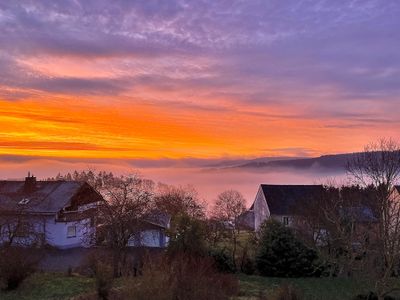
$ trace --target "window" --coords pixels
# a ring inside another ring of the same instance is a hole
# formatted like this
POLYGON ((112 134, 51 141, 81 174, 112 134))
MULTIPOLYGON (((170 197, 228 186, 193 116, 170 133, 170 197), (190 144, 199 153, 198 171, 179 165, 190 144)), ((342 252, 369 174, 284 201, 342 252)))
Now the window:
POLYGON ((24 198, 17 203, 20 205, 25 205, 29 203, 30 201, 30 199, 28 198, 24 198))
POLYGON ((69 238, 76 237, 76 226, 68 226, 67 229, 67 237, 69 238))
POLYGON ((285 216, 283 218, 283 224, 286 226, 290 225, 289 224, 289 217, 285 216))

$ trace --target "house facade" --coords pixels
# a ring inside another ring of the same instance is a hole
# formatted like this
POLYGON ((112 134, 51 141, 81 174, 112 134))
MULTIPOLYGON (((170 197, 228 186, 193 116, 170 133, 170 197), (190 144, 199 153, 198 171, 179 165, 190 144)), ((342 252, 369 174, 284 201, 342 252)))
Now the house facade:
MULTIPOLYGON (((97 229, 97 221, 99 205, 105 199, 87 183, 76 181, 37 181, 35 177, 28 175, 24 181, 0 181, 0 244, 8 243, 15 245, 25 245, 29 244, 44 245, 49 245, 59 249, 64 249, 93 246, 97 229)), ((148 220, 140 235, 140 239, 130 241, 128 246, 157 247, 165 247, 168 241, 165 232, 169 225, 169 217, 157 218, 157 222, 149 216, 148 220)))
POLYGON ((87 183, 71 181, 37 181, 35 177, 28 175, 24 181, 0 181, 0 208, 1 242, 5 243, 16 244, 38 243, 42 245, 46 244, 61 249, 90 246, 89 235, 95 232, 95 212, 97 204, 104 199, 87 183))
POLYGON ((244 226, 255 231, 259 231, 261 224, 266 220, 272 218, 282 223, 287 226, 292 226, 294 221, 295 211, 299 205, 307 205, 307 203, 312 197, 316 197, 323 189, 322 185, 277 185, 261 184, 258 190, 254 201, 249 210, 242 215, 242 222, 244 226))

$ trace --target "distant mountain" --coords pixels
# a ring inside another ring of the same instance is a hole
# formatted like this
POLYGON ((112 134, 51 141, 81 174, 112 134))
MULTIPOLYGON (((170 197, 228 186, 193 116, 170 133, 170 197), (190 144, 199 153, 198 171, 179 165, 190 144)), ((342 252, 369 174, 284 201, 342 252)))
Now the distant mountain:
POLYGON ((282 159, 267 161, 257 160, 250 161, 243 164, 238 165, 231 167, 234 168, 257 169, 266 168, 288 168, 301 169, 318 168, 336 170, 344 170, 348 161, 356 154, 336 154, 334 155, 324 155, 319 157, 311 158, 300 158, 282 159))
MULTIPOLYGON (((291 157, 282 156, 279 156, 275 157, 263 157, 252 159, 244 159, 228 160, 224 160, 213 163, 210 163, 206 165, 204 165, 204 167, 215 168, 240 167, 244 165, 251 164, 257 164, 262 163, 262 164, 274 161, 279 161, 292 160, 295 158, 291 157)), ((296 157, 296 159, 301 159, 301 157, 296 157)))

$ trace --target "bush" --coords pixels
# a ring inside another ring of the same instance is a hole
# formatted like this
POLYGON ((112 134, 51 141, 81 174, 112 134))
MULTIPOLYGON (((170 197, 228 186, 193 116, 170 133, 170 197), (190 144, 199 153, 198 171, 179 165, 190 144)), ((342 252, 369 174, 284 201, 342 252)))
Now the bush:
POLYGON ((200 220, 196 219, 184 214, 180 214, 182 215, 177 215, 173 222, 169 231, 170 238, 168 246, 167 251, 170 256, 178 255, 182 254, 200 256, 206 256, 207 252, 206 235, 207 235, 206 228, 205 224, 200 220))
POLYGON ((261 227, 259 247, 256 258, 257 269, 261 275, 265 276, 288 277, 299 277, 314 276, 317 268, 316 263, 318 257, 315 251, 306 247, 302 242, 297 239, 290 229, 284 226, 278 222, 273 220, 267 220, 261 227))
POLYGON ((304 299, 302 292, 293 286, 288 284, 281 284, 277 289, 274 294, 273 300, 299 300, 304 299))
POLYGON ((41 253, 38 249, 34 249, 19 247, 5 247, 0 250, 0 276, 2 287, 6 290, 11 290, 15 289, 30 275, 36 271, 41 258, 41 253))
POLYGON ((218 271, 226 273, 234 273, 235 271, 234 263, 231 256, 224 251, 222 250, 214 250, 210 252, 210 257, 214 258, 215 265, 218 271))
POLYGON ((224 274, 218 273, 215 269, 213 260, 209 258, 182 255, 171 258, 166 257, 151 261, 146 262, 143 269, 143 275, 133 279, 123 293, 124 299, 152 299, 156 300, 185 299, 199 300, 208 299, 228 299, 238 293, 238 281, 236 277, 230 274, 224 274))
MULTIPOLYGON (((375 293, 371 292, 370 292, 366 294, 360 294, 354 297, 353 300, 377 300, 379 299, 377 295, 375 293)), ((387 300, 394 300, 399 299, 388 295, 387 295, 382 299, 387 300)))
POLYGON ((111 266, 103 263, 102 262, 98 262, 96 269, 95 275, 96 285, 97 292, 99 299, 106 300, 109 298, 110 291, 112 287, 113 281, 113 271, 111 266))

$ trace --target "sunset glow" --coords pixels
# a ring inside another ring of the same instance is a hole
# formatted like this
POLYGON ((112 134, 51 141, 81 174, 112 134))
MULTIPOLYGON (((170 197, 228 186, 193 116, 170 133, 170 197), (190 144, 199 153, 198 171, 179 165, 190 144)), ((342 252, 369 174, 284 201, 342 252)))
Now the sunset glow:
POLYGON ((0 146, 0 155, 64 158, 132 159, 257 157, 262 156, 313 156, 322 154, 358 151, 365 143, 383 136, 400 137, 399 126, 400 65, 398 3, 388 1, 386 6, 377 1, 342 4, 331 3, 326 7, 301 1, 296 5, 276 5, 277 1, 229 2, 139 1, 134 3, 119 1, 86 1, 39 3, 6 1, 0 5, 0 146))

